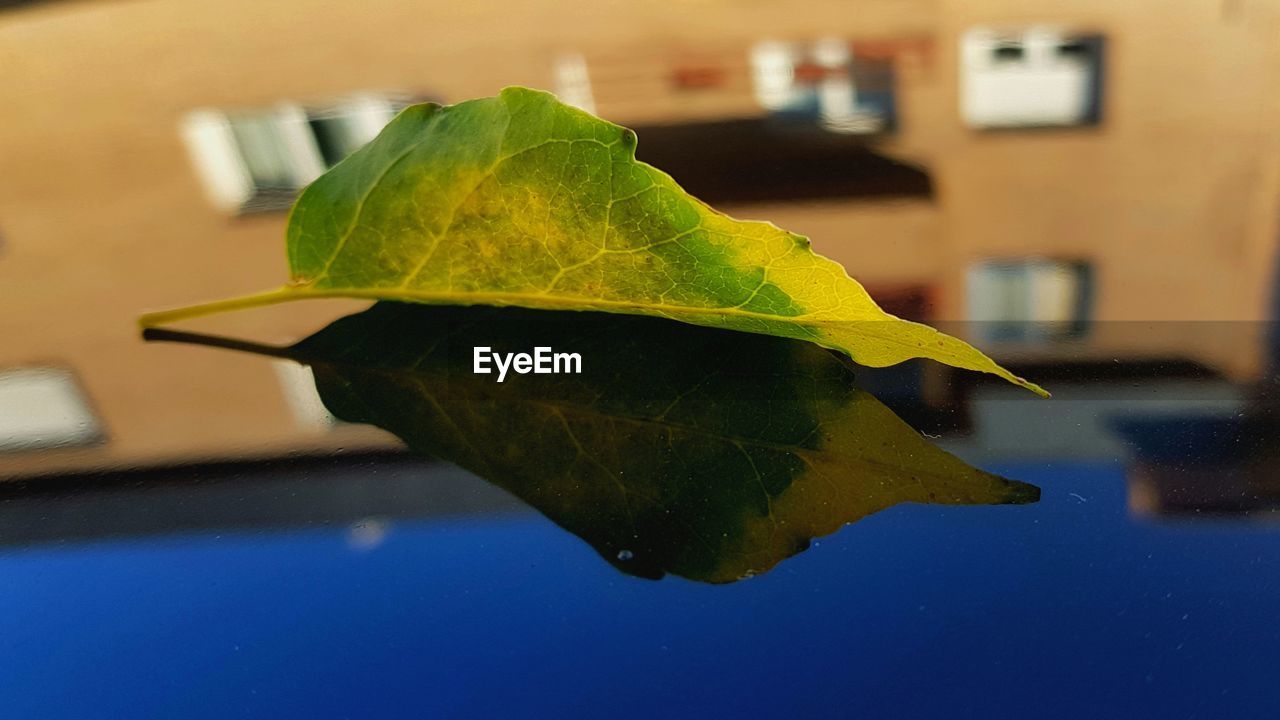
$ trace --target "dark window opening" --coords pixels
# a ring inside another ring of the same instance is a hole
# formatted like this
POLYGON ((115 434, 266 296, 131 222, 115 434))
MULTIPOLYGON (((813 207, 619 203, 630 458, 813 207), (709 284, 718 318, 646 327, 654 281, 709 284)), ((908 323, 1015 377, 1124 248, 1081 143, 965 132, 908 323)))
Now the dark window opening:
POLYGON ((992 53, 994 57, 997 61, 1020 61, 1024 56, 1024 49, 1021 44, 1009 43, 994 46, 992 53))

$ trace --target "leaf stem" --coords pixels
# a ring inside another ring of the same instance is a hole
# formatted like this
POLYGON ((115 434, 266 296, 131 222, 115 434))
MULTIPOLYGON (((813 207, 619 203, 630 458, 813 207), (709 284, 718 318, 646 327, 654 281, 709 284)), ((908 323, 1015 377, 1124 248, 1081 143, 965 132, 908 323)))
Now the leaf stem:
POLYGON ((180 321, 224 312, 268 306, 298 299, 304 296, 287 286, 267 291, 174 309, 147 313, 140 316, 138 320, 139 326, 145 329, 180 321))
POLYGON ((221 336, 156 328, 148 328, 143 331, 143 339, 147 341, 170 342, 220 348, 263 356, 293 359, 289 347, 271 345, 221 336))

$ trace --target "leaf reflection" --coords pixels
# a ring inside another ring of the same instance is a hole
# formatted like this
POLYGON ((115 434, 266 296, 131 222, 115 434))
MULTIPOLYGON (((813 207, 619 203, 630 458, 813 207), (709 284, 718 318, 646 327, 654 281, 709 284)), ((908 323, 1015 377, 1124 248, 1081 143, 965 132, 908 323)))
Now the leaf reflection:
POLYGON ((509 491, 588 543, 621 571, 651 579, 670 573, 701 581, 729 582, 765 571, 809 546, 811 539, 898 503, 993 504, 1036 502, 1040 489, 977 470, 933 446, 876 399, 853 385, 853 372, 833 354, 808 342, 704 328, 647 317, 500 308, 428 306, 385 302, 334 323, 292 347, 281 349, 167 331, 149 331, 148 337, 226 346, 291 358, 312 366, 323 403, 340 419, 380 426, 402 439, 412 450, 452 461, 509 491), (536 346, 581 355, 581 374, 506 374, 474 374, 474 348, 487 346, 495 353, 532 353, 536 346))

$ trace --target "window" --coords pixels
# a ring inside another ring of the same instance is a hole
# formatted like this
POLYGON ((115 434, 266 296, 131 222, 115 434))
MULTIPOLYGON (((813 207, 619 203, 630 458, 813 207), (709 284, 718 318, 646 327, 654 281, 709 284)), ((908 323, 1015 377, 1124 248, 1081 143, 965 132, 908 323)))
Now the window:
POLYGON ((1104 39, 1098 35, 1072 35, 1050 28, 1033 28, 1016 32, 1004 32, 979 28, 966 33, 961 42, 961 116, 968 126, 981 129, 1084 126, 1098 124, 1101 116, 1102 63, 1104 39))
POLYGON ((1033 259, 1029 260, 986 260, 971 266, 967 274, 967 302, 969 319, 979 324, 980 331, 987 340, 1041 341, 1081 338, 1086 334, 1092 301, 1092 270, 1087 262, 1033 259))
POLYGON ((210 201, 225 212, 238 213, 287 209, 299 190, 329 168, 373 138, 408 101, 384 96, 364 95, 327 106, 309 108, 286 102, 269 109, 229 111, 207 109, 190 112, 183 125, 183 134, 210 201))
POLYGON ((895 120, 892 59, 878 55, 874 56, 857 52, 855 44, 842 39, 830 38, 808 43, 761 42, 754 46, 751 53, 755 96, 761 106, 780 117, 803 121, 816 121, 819 126, 830 132, 845 134, 871 134, 892 130, 895 120))
POLYGON ((72 372, 59 368, 32 367, 0 370, 0 451, 38 450, 92 444, 101 440, 103 435, 101 425, 86 400, 72 372))

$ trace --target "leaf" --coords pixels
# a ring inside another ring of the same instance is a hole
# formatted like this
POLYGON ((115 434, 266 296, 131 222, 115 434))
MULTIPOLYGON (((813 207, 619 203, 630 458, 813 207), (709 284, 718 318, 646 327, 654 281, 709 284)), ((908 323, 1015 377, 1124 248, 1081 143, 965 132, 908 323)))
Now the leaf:
POLYGON ((286 237, 292 280, 279 290, 142 317, 144 327, 219 311, 312 297, 346 297, 442 304, 476 304, 653 315, 700 325, 807 340, 845 353, 862 365, 881 367, 920 357, 994 374, 1044 395, 1042 388, 1016 377, 965 342, 885 313, 839 264, 812 252, 808 239, 767 223, 734 220, 685 193, 668 175, 635 159, 635 133, 558 102, 550 93, 510 87, 499 95, 444 107, 429 103, 410 107, 393 120, 375 140, 326 173, 303 192, 291 214, 286 237))
MULTIPOLYGON (((1036 502, 1039 489, 982 472, 933 446, 869 394, 853 386, 851 371, 836 356, 807 342, 703 328, 651 318, 493 308, 434 307, 381 302, 365 312, 343 318, 291 348, 264 351, 311 364, 323 403, 340 419, 376 425, 398 435, 412 450, 453 462, 510 491, 595 548, 605 559, 627 573, 654 578, 670 573, 701 581, 727 582, 765 571, 808 546, 810 540, 897 503, 983 504, 1036 502), (472 372, 476 345, 501 353, 530 352, 538 345, 581 356, 581 374, 508 374, 500 385, 495 376, 472 372)), ((236 342, 196 340, 262 351, 236 342)))

